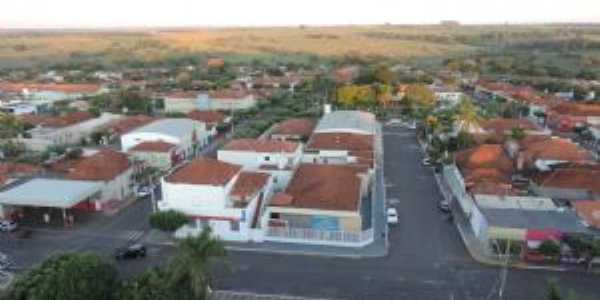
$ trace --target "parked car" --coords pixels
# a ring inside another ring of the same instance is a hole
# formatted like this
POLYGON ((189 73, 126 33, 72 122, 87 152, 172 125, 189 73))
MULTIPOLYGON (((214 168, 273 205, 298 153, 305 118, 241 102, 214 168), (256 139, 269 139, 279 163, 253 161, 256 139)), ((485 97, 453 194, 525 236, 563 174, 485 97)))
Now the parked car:
POLYGON ((399 119, 390 119, 386 124, 386 125, 391 126, 399 126, 403 125, 403 122, 399 119))
POLYGON ((151 193, 151 188, 146 186, 144 186, 137 189, 136 196, 139 198, 144 198, 150 195, 151 193))
POLYGON ((422 161, 422 165, 426 166, 430 166, 432 163, 431 159, 429 158, 424 158, 422 161))
POLYGON ((398 224, 399 219, 398 218, 398 214, 396 209, 392 207, 391 207, 387 209, 387 214, 386 212, 387 218, 387 223, 392 225, 397 224, 398 224))
POLYGON ((17 229, 18 225, 15 221, 9 220, 0 220, 0 231, 5 232, 11 232, 17 229))
POLYGON ((451 212, 449 203, 446 201, 440 201, 438 205, 439 210, 445 213, 449 213, 451 212))
POLYGON ((124 248, 117 249, 115 253, 115 259, 120 260, 133 259, 142 258, 146 257, 146 247, 142 244, 135 244, 128 247, 124 248))

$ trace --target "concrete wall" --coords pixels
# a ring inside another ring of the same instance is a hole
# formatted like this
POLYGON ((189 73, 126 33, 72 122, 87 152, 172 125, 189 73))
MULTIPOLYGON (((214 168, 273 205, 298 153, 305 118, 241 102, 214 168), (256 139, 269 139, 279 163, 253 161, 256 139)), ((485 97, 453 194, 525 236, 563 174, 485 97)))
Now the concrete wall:
POLYGON ((600 200, 600 194, 595 195, 590 191, 579 189, 554 188, 552 187, 542 187, 534 183, 530 184, 530 189, 536 194, 540 196, 556 199, 577 200, 600 200))
POLYGON ((101 203, 105 203, 110 200, 124 200, 133 194, 133 187, 132 182, 133 168, 129 168, 114 179, 108 182, 104 182, 102 187, 101 194, 97 201, 101 203))
POLYGON ((136 132, 132 132, 121 136, 121 148, 123 152, 126 152, 137 145, 144 142, 152 142, 161 141, 173 144, 180 146, 180 148, 185 149, 185 147, 182 147, 183 141, 178 137, 158 133, 136 132))
POLYGON ((172 152, 151 152, 137 151, 133 151, 129 153, 135 160, 139 160, 144 162, 147 166, 152 167, 159 169, 163 171, 169 170, 172 166, 172 152))
POLYGON ((300 162, 301 154, 301 149, 300 149, 292 153, 283 152, 265 153, 260 153, 248 151, 240 151, 218 150, 218 160, 243 166, 244 169, 249 170, 258 170, 261 165, 274 165, 283 168, 287 166, 295 166, 300 162))
POLYGON ((197 109, 197 99, 184 99, 168 98, 164 98, 164 107, 165 112, 176 113, 187 113, 197 109))

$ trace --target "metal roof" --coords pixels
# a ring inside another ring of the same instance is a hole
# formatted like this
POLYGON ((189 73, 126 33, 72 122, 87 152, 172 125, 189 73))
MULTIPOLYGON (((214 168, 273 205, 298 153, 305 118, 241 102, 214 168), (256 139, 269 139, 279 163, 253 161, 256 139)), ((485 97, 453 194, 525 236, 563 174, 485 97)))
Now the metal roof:
POLYGON ((186 136, 190 134, 194 129, 201 130, 205 129, 205 124, 198 121, 184 118, 172 118, 170 119, 163 119, 155 121, 149 124, 136 129, 130 132, 129 134, 142 133, 157 133, 171 136, 180 137, 186 136))
POLYGON ((520 229, 533 230, 555 229, 565 233, 589 233, 589 231, 583 224, 573 211, 567 210, 544 211, 534 210, 510 209, 494 209, 482 208, 481 210, 487 221, 489 226, 494 227, 499 227, 520 229))
POLYGON ((0 193, 0 204, 20 206, 48 207, 65 208, 69 208, 77 204, 87 198, 97 193, 101 190, 101 183, 90 181, 81 181, 57 179, 39 178, 35 178, 8 189, 0 193))
POLYGON ((356 111, 334 111, 323 116, 319 122, 314 132, 316 133, 329 132, 344 132, 364 134, 375 134, 376 130, 377 122, 374 115, 368 112, 356 111))
POLYGON ((491 209, 514 209, 537 210, 547 210, 554 211, 558 209, 552 200, 553 199, 541 197, 519 196, 511 196, 489 195, 476 194, 478 195, 473 195, 478 206, 491 209))

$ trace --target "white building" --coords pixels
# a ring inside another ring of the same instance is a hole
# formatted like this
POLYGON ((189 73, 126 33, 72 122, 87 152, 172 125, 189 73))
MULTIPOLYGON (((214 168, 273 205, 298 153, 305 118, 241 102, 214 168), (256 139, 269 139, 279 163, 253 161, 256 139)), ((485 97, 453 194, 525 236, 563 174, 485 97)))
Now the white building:
POLYGON ((240 165, 246 170, 263 172, 271 174, 274 184, 276 190, 281 190, 286 187, 294 171, 300 162, 302 155, 302 147, 299 143, 275 140, 241 139, 237 139, 231 141, 220 150, 218 152, 218 159, 225 162, 240 165))
POLYGON ((210 132, 207 131, 206 124, 204 123, 189 119, 182 118, 180 119, 163 119, 155 121, 147 125, 138 128, 128 133, 121 136, 121 143, 122 151, 127 152, 132 148, 141 143, 146 142, 156 142, 160 141, 176 145, 181 150, 184 157, 192 157, 196 155, 198 150, 205 146, 209 143, 210 132))
POLYGON ((79 160, 68 172, 66 178, 72 180, 87 181, 91 181, 99 183, 101 188, 101 193, 95 200, 95 207, 97 211, 103 209, 112 202, 117 202, 125 200, 132 195, 135 185, 133 181, 134 168, 126 154, 112 150, 101 150, 79 160))
POLYGON ((27 131, 31 138, 25 138, 21 139, 28 149, 35 151, 43 151, 51 146, 63 146, 76 145, 89 138, 92 133, 108 125, 112 122, 121 118, 123 116, 109 113, 104 113, 98 117, 94 118, 91 114, 84 112, 75 112, 59 117, 42 117, 30 116, 25 119, 26 123, 31 118, 37 126, 27 131))
POLYGON ((212 91, 208 93, 188 92, 179 92, 166 95, 164 99, 165 111, 168 112, 175 112, 188 113, 195 110, 206 111, 220 111, 243 110, 255 107, 257 100, 254 95, 244 90, 226 90, 212 91))
POLYGON ((159 203, 159 210, 174 210, 182 212, 194 220, 193 225, 187 225, 181 228, 175 233, 176 237, 182 237, 199 234, 203 229, 209 227, 215 236, 225 240, 244 241, 253 240, 262 241, 262 231, 260 227, 260 216, 266 202, 270 197, 272 181, 268 174, 243 171, 241 166, 218 161, 213 159, 197 159, 183 166, 161 179, 162 191, 162 199, 159 203))
POLYGON ((34 105, 26 103, 20 102, 22 103, 13 103, 4 105, 0 107, 0 111, 10 114, 17 115, 32 114, 36 114, 37 112, 37 107, 34 105))
POLYGON ((359 111, 336 111, 324 115, 311 136, 306 146, 304 155, 302 159, 304 163, 333 164, 359 164, 367 166, 371 169, 374 167, 375 149, 375 137, 377 133, 378 124, 373 114, 359 111))
POLYGON ((434 94, 436 101, 440 106, 445 107, 453 107, 458 105, 463 95, 464 94, 460 91, 452 89, 444 85, 434 84, 429 87, 434 94))

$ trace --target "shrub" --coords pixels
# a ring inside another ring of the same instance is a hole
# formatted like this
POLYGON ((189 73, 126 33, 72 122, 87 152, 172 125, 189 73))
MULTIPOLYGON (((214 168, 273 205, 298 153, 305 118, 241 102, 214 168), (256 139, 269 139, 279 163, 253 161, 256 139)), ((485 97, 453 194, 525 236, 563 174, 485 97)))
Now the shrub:
POLYGON ((174 231, 184 225, 188 222, 188 217, 182 213, 172 210, 166 211, 153 213, 150 217, 150 223, 151 227, 165 231, 174 231))

